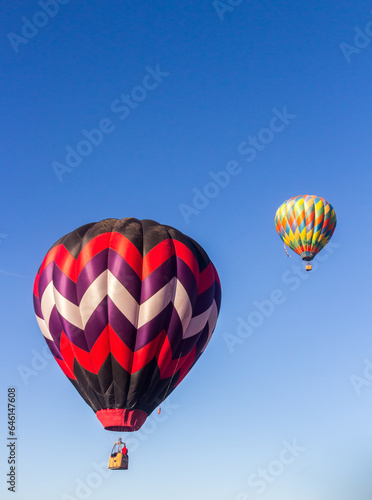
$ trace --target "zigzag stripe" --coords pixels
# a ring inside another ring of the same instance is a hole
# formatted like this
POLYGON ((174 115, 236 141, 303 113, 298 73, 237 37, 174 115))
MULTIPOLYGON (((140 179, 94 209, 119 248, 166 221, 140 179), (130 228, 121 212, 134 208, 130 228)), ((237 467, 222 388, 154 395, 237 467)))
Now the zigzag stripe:
MULTIPOLYGON (((107 294, 122 313, 136 328, 140 328, 149 321, 172 300, 176 308, 178 310, 182 303, 186 304, 185 308, 177 312, 181 318, 185 311, 192 311, 192 305, 188 299, 187 293, 183 285, 176 279, 177 286, 175 286, 175 278, 154 294, 140 305, 110 271, 106 270, 97 277, 90 285, 82 297, 78 306, 62 296, 50 281, 44 292, 41 301, 42 317, 48 325, 51 310, 55 304, 60 315, 72 325, 81 330, 85 328, 90 317, 95 311, 107 294), (175 294, 172 299, 173 289, 175 294)), ((214 266, 209 265, 203 272, 201 282, 202 289, 211 284, 215 274, 214 266)), ((188 316, 182 321, 184 332, 188 316)))
MULTIPOLYGON (((174 360, 172 348, 165 331, 163 330, 150 342, 134 353, 125 345, 110 325, 107 325, 100 335, 89 353, 70 342, 63 332, 61 339, 60 350, 63 360, 58 360, 61 367, 66 375, 73 379, 75 361, 86 370, 94 374, 98 374, 110 352, 118 362, 128 373, 133 374, 143 369, 152 359, 156 358, 162 378, 166 378, 172 376, 176 367, 180 370, 188 368, 195 357, 196 350, 195 346, 186 354, 174 360)), ((208 340, 203 342, 203 347, 199 350, 202 352, 205 348, 210 338, 211 330, 209 327, 208 332, 208 340)))
MULTIPOLYGON (((77 259, 72 256, 62 243, 57 246, 52 248, 45 257, 42 264, 39 269, 38 276, 42 274, 45 268, 53 261, 63 273, 76 283, 81 272, 92 258, 104 250, 111 248, 121 255, 137 274, 140 278, 142 273, 142 256, 130 240, 123 235, 116 233, 104 233, 91 240, 83 247, 82 247, 77 259)), ((38 280, 35 280, 35 285, 34 292, 38 290, 38 280)))
MULTIPOLYGON (((87 359, 94 358, 96 352, 98 352, 96 347, 100 344, 102 335, 106 332, 106 328, 109 327, 114 331, 110 325, 107 325, 101 334, 97 336, 97 338, 91 348, 89 353, 86 346, 82 347, 77 345, 63 332, 59 347, 59 351, 63 359, 70 359, 69 365, 71 369, 74 357, 86 369, 97 373, 100 367, 99 363, 94 371, 92 368, 92 363, 88 364, 87 359), (73 352, 80 354, 77 356, 71 356, 70 350, 66 351, 66 345, 70 342, 73 352), (82 364, 81 357, 83 352, 85 352, 85 360, 82 364)), ((213 300, 213 305, 202 314, 191 319, 188 328, 182 338, 187 339, 192 336, 195 336, 194 345, 197 341, 200 334, 208 323, 208 339, 202 347, 201 350, 203 351, 208 343, 214 329, 218 314, 218 308, 215 300, 213 300)), ((148 344, 147 342, 144 346, 140 345, 136 345, 136 350, 140 350, 148 344)), ((123 366, 128 372, 129 370, 129 366, 123 366)), ((152 324, 150 331, 154 331, 154 328, 152 324)), ((126 352, 130 351, 127 345, 126 347, 126 352)), ((121 338, 119 342, 123 342, 121 338)))
MULTIPOLYGON (((42 264, 39 269, 38 276, 42 274, 47 265, 54 262, 64 274, 76 283, 79 276, 82 271, 91 259, 104 250, 111 249, 115 251, 123 257, 141 279, 145 278, 162 263, 170 257, 177 254, 193 271, 196 278, 199 274, 199 266, 192 252, 186 245, 179 241, 175 240, 164 240, 156 246, 152 248, 148 254, 143 257, 139 253, 136 247, 124 236, 118 233, 106 233, 99 235, 93 239, 82 248, 77 259, 74 258, 63 245, 63 243, 51 249, 44 259, 42 264)), ((38 292, 38 280, 36 280, 34 292, 38 292)))
MULTIPOLYGON (((79 308, 65 299, 56 291, 52 292, 53 286, 52 281, 43 297, 44 317, 47 318, 46 323, 49 323, 50 312, 55 306, 61 318, 65 332, 72 329, 75 339, 78 333, 83 334, 83 330, 91 318, 92 314, 97 315, 97 307, 106 297, 106 282, 108 297, 122 314, 120 321, 127 320, 139 331, 149 322, 158 316, 168 304, 172 303, 181 321, 183 337, 187 338, 198 333, 198 325, 208 316, 210 308, 206 307, 214 300, 214 287, 211 287, 198 296, 198 301, 193 308, 185 289, 178 279, 174 278, 162 289, 140 306, 113 275, 109 271, 105 271, 94 281, 81 302, 79 308)), ((91 323, 94 325, 97 321, 96 315, 91 323)), ((47 332, 46 338, 51 338, 49 332, 47 332)), ((105 317, 110 317, 110 314, 104 314, 105 317)))
POLYGON ((72 369, 77 373, 81 382, 71 379, 72 383, 89 405, 96 411, 102 408, 110 408, 114 401, 115 407, 139 409, 149 414, 160 404, 164 396, 169 395, 184 377, 188 373, 198 357, 192 353, 184 360, 182 360, 182 368, 174 372, 174 367, 170 365, 169 370, 171 374, 168 378, 164 378, 165 372, 160 372, 158 365, 156 361, 140 370, 134 374, 130 375, 118 364, 113 356, 109 355, 103 364, 101 370, 97 375, 93 375, 75 362, 72 369), (121 389, 113 383, 109 384, 110 375, 113 371, 121 381, 121 389), (141 386, 141 382, 146 384, 146 391, 139 393, 134 389, 141 386))

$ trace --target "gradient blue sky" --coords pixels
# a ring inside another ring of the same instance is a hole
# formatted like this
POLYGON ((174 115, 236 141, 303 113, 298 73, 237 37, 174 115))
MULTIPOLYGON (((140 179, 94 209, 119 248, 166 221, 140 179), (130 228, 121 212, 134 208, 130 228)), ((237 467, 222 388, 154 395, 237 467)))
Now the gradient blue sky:
POLYGON ((237 2, 219 17, 213 1, 66 2, 53 18, 35 15, 41 26, 25 44, 13 35, 22 36, 22 26, 42 9, 37 2, 12 1, 1 8, 1 162, 2 182, 0 238, 2 306, 1 365, 1 498, 9 496, 3 475, 8 471, 6 445, 7 430, 6 387, 17 386, 17 497, 26 500, 63 500, 85 496, 79 485, 91 481, 85 498, 102 499, 118 493, 132 500, 148 498, 156 500, 267 500, 370 500, 372 493, 372 369, 365 368, 371 359, 371 271, 369 266, 371 193, 372 45, 368 36, 360 34, 372 19, 370 1, 302 2, 263 0, 237 2), (213 339, 196 367, 169 398, 161 418, 154 414, 143 431, 127 439, 131 455, 129 472, 97 474, 94 464, 106 463, 116 434, 107 433, 53 361, 43 355, 45 343, 34 317, 32 295, 33 278, 47 250, 60 236, 88 222, 129 216, 148 218, 176 227, 198 241, 207 251, 220 274, 223 295, 221 313, 213 339), (288 260, 273 225, 276 208, 287 198, 300 194, 318 194, 332 203, 339 218, 332 246, 312 273, 293 278, 303 264, 294 256, 288 260), (74 149, 84 137, 82 130, 93 130, 105 119, 110 120, 111 131, 60 183, 52 167, 53 162, 65 163, 67 145, 74 149), (184 220, 179 204, 193 205, 194 190, 208 189, 206 184, 232 160, 237 173, 203 209, 184 220), (228 350, 225 333, 236 335, 239 317, 245 319, 277 289, 283 298, 243 342, 228 350), (123 94, 130 94, 157 65, 166 76, 121 120, 111 104, 123 94), (275 109, 293 116, 248 163, 242 149, 249 136, 266 136, 275 109), (285 444, 296 441, 302 451, 279 471, 285 444), (280 472, 261 488, 252 486, 252 476, 267 468, 280 472), (363 385, 357 392, 350 379, 355 375, 363 385), (26 380, 24 369, 34 370, 26 380))

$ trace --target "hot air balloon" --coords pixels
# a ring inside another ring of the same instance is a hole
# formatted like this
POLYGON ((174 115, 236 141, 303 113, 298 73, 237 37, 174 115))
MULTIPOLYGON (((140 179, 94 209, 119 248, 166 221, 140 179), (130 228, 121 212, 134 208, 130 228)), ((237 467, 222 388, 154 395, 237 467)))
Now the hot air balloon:
POLYGON ((37 273, 34 285, 34 306, 38 324, 57 363, 82 397, 93 410, 105 429, 113 431, 136 431, 143 425, 147 417, 169 395, 188 373, 204 351, 214 331, 220 307, 221 291, 219 279, 215 268, 206 253, 200 245, 174 228, 149 220, 126 219, 109 219, 85 225, 59 239, 47 253, 37 273))
POLYGON ((332 205, 322 198, 314 195, 304 195, 290 198, 281 205, 276 212, 275 221, 276 229, 284 244, 288 246, 295 252, 307 263, 306 270, 309 271, 313 268, 309 263, 315 256, 329 241, 332 236, 336 226, 336 215, 332 205))

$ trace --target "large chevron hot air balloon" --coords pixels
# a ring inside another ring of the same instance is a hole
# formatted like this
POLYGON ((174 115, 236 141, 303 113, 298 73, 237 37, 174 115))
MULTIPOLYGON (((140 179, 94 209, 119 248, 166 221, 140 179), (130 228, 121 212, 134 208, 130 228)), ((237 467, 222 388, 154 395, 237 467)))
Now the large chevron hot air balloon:
MULTIPOLYGON (((303 260, 307 262, 311 261, 315 256, 328 242, 332 236, 336 226, 336 215, 332 205, 322 198, 317 196, 309 195, 292 197, 284 202, 278 209, 276 213, 275 220, 276 229, 284 244, 289 246, 293 251, 300 255, 303 260)), ((311 264, 306 264, 306 270, 311 270, 311 264)))
POLYGON ((206 348, 215 327, 220 307, 221 292, 219 279, 215 268, 205 252, 197 243, 174 228, 151 221, 127 218, 122 220, 110 219, 85 225, 66 235, 56 242, 46 255, 37 274, 34 285, 34 306, 38 323, 49 347, 60 367, 86 402, 90 405, 105 428, 116 431, 135 431, 141 427, 150 413, 167 397, 186 375, 206 348))

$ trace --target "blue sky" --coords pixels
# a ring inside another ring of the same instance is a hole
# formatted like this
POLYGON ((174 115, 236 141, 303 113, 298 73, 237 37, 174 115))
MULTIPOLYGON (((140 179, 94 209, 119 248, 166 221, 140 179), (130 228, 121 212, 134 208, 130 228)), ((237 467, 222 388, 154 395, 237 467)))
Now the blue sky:
MULTIPOLYGON (((322 499, 370 500, 372 448, 372 366, 369 250, 370 246, 371 126, 372 13, 370 1, 311 2, 306 4, 269 0, 220 2, 196 1, 80 2, 73 0, 64 3, 15 1, 1 8, 1 138, 2 182, 0 238, 2 305, 2 359, 0 370, 3 395, 1 465, 2 478, 8 471, 6 394, 8 386, 17 386, 17 496, 25 500, 101 499, 119 491, 131 499, 298 500, 322 499), (207 251, 221 276, 223 305, 212 341, 194 369, 169 398, 161 416, 153 415, 140 433, 126 438, 130 453, 130 471, 110 474, 103 467, 117 434, 107 433, 53 361, 48 358, 32 307, 32 281, 47 250, 61 236, 86 223, 110 217, 122 217, 150 218, 177 228, 198 241, 207 251), (297 255, 288 260, 274 226, 275 209, 286 199, 301 194, 315 194, 325 198, 335 207, 338 223, 331 245, 323 251, 313 272, 306 274, 297 255), (239 324, 265 305, 268 312, 248 337, 231 346, 226 339, 236 337, 239 324)), ((3 478, 0 496, 10 495, 3 478)))

